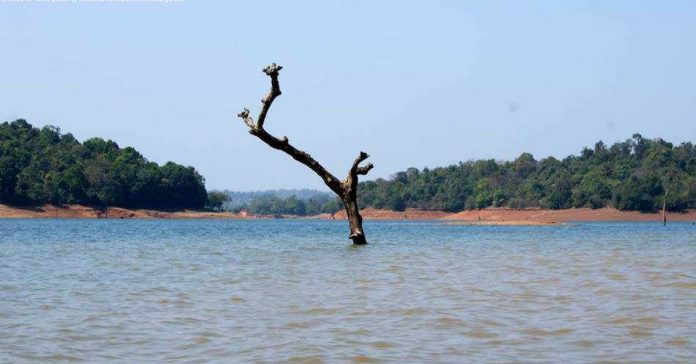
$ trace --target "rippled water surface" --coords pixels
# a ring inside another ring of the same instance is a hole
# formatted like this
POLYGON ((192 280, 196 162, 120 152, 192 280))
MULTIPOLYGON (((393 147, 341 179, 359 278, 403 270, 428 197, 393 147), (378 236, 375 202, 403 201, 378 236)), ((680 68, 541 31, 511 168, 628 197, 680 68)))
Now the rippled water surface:
POLYGON ((360 247, 349 246, 345 221, 246 221, 0 220, 0 362, 53 362, 66 361, 111 362, 377 362, 585 362, 589 361, 652 362, 696 362, 696 227, 690 224, 600 223, 536 227, 451 226, 433 222, 370 222, 365 225, 371 245, 360 247))

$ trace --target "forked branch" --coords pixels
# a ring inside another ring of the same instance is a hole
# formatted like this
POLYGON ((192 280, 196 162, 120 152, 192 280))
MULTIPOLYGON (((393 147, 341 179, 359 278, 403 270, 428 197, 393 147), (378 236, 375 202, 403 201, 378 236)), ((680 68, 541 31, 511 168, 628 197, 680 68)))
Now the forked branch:
POLYGON ((266 116, 274 99, 282 94, 280 88, 278 78, 279 72, 283 67, 274 63, 273 63, 262 70, 263 72, 271 78, 271 89, 267 95, 262 99, 262 109, 259 114, 257 125, 258 128, 262 128, 265 121, 266 116))
POLYGON ((362 151, 354 161, 347 177, 344 183, 347 188, 352 187, 357 183, 358 179, 357 175, 366 175, 373 167, 372 163, 362 166, 359 165, 370 156, 366 153, 362 151))

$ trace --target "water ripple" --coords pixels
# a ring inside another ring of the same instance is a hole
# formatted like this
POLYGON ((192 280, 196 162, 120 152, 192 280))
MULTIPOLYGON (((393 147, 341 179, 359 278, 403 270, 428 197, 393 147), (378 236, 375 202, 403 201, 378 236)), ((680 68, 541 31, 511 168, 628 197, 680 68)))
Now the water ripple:
POLYGON ((444 225, 433 222, 369 222, 366 226, 372 244, 361 248, 348 245, 343 222, 319 221, 140 221, 0 220, 0 243, 0 362, 290 362, 294 363, 473 362, 694 362, 696 343, 696 230, 689 224, 577 224, 542 228, 444 225))

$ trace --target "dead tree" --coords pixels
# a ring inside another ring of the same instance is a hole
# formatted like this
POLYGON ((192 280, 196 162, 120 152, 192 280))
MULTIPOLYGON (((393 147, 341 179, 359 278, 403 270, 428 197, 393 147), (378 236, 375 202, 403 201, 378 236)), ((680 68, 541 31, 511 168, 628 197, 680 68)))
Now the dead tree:
POLYGON ((263 72, 271 78, 271 88, 269 92, 262 100, 262 108, 255 123, 251 116, 249 110, 245 108, 238 115, 250 129, 249 133, 257 137, 271 147, 286 153, 294 159, 308 167, 322 178, 324 182, 343 202, 349 223, 350 229, 349 238, 356 244, 367 244, 362 224, 362 220, 357 203, 357 196, 358 176, 367 174, 374 166, 370 163, 360 167, 360 163, 369 157, 367 153, 361 151, 353 163, 346 178, 342 181, 337 178, 307 153, 294 147, 285 136, 280 139, 268 133, 264 128, 264 123, 268 112, 275 98, 281 95, 278 77, 281 66, 274 63, 263 69, 263 72))

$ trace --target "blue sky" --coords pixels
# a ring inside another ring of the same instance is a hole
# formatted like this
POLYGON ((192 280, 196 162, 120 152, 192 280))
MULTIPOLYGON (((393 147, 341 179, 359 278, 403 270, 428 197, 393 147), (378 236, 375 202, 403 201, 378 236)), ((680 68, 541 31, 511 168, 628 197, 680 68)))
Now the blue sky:
POLYGON ((610 143, 630 137, 635 132, 676 142, 696 140, 696 1, 315 1, 282 1, 242 2, 188 0, 176 3, 0 2, 0 120, 23 118, 38 126, 53 124, 83 140, 93 136, 111 138, 123 146, 133 146, 150 159, 161 163, 171 160, 196 167, 207 178, 207 187, 240 190, 311 187, 324 189, 321 180, 306 168, 248 134, 237 114, 245 105, 256 113, 270 82, 260 71, 268 62, 282 63, 281 84, 284 94, 275 102, 265 125, 277 136, 287 135, 294 145, 309 152, 342 179, 360 149, 369 153, 375 166, 370 178, 385 177, 408 167, 441 166, 464 160, 485 158, 512 159, 526 151, 538 157, 565 156, 601 140, 610 143))

